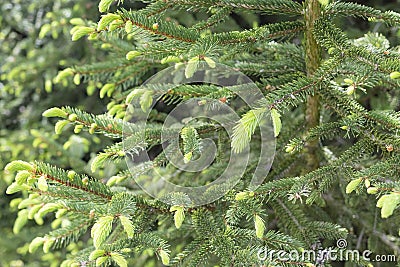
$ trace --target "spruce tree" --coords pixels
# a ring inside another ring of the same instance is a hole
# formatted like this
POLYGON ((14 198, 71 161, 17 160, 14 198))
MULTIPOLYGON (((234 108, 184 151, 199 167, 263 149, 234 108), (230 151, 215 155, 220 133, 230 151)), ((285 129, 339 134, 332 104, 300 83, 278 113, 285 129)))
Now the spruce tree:
MULTIPOLYGON (((71 253, 62 266, 322 266, 332 266, 329 259, 282 261, 282 255, 273 254, 262 261, 259 256, 260 250, 282 250, 284 255, 311 249, 340 246, 336 241, 346 239, 348 249, 370 250, 375 254, 399 254, 398 220, 400 199, 398 131, 400 127, 399 101, 400 67, 399 47, 391 46, 385 36, 367 32, 363 37, 352 39, 336 24, 348 16, 397 28, 400 23, 400 14, 349 2, 307 0, 301 3, 289 0, 231 0, 211 1, 185 0, 147 1, 143 8, 136 10, 110 0, 101 0, 98 7, 103 14, 97 23, 80 20, 71 31, 73 41, 87 37, 94 46, 104 48, 109 55, 88 64, 72 66, 59 72, 55 80, 87 83, 108 101, 106 114, 94 114, 81 108, 66 106, 54 107, 43 112, 44 117, 56 117, 55 130, 57 134, 105 135, 113 142, 90 159, 86 170, 62 169, 52 163, 13 161, 6 166, 6 171, 16 172, 15 180, 6 191, 10 194, 22 191, 29 193, 19 206, 22 211, 17 223, 31 219, 41 221, 45 217, 60 223, 60 227, 33 239, 28 249, 33 253, 41 246, 45 252, 62 248, 79 241, 85 242, 85 249, 71 253), (280 21, 237 31, 224 28, 224 23, 237 13, 243 20, 251 14, 276 16, 280 21), (154 196, 170 187, 157 187, 159 175, 180 186, 200 186, 213 184, 195 200, 183 190, 154 196), (240 162, 242 153, 247 153, 247 164, 240 174, 239 182, 212 183, 228 166, 227 161, 240 162), (213 113, 212 118, 192 118, 192 113, 181 113, 177 122, 165 124, 175 107, 192 100, 202 110, 213 113), (209 140, 214 141, 215 155, 207 168, 195 171, 179 168, 202 158, 210 146, 209 140), (250 106, 240 102, 240 97, 253 90, 253 85, 261 92, 250 106), (206 19, 187 21, 184 14, 208 14, 206 19), (271 156, 263 153, 273 146, 275 154, 270 170, 271 156), (226 105, 235 111, 237 118, 224 113, 226 105), (386 103, 375 103, 374 98, 379 93, 386 103), (212 81, 225 79, 230 80, 220 86, 212 81), (252 84, 240 75, 239 71, 251 78, 252 84), (217 119, 227 123, 230 132, 217 119), (176 150, 167 150, 166 143, 176 150), (132 165, 132 158, 141 160, 132 165), (201 76, 206 82, 195 80, 201 76)), ((372 264, 365 259, 348 259, 365 267, 372 264)))

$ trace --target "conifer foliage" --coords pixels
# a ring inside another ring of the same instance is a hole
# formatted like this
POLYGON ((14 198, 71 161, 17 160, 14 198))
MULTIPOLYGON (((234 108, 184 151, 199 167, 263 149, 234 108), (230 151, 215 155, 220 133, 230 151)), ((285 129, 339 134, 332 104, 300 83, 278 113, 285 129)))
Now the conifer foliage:
MULTIPOLYGON (((260 249, 281 250, 286 253, 314 248, 320 241, 325 246, 334 246, 338 238, 346 238, 350 247, 400 255, 399 239, 400 171, 400 116, 399 112, 400 60, 399 47, 391 46, 385 37, 377 33, 366 33, 362 38, 350 39, 336 23, 348 16, 397 28, 400 24, 400 14, 348 2, 307 0, 303 2, 287 0, 183 0, 147 1, 141 10, 129 10, 122 1, 101 0, 98 5, 101 16, 97 23, 76 19, 71 34, 73 42, 83 38, 107 51, 108 55, 100 61, 67 68, 59 72, 54 81, 73 80, 76 84, 87 83, 98 90, 99 97, 108 101, 106 114, 93 114, 81 108, 65 106, 51 108, 43 112, 43 116, 54 120, 56 134, 81 134, 86 130, 89 134, 107 136, 113 142, 92 158, 85 173, 59 168, 50 163, 14 161, 6 165, 6 171, 15 172, 15 181, 7 188, 7 193, 27 192, 26 197, 19 205, 20 211, 15 223, 20 229, 29 219, 41 224, 45 220, 59 221, 59 227, 32 240, 28 250, 33 253, 40 247, 46 252, 63 248, 81 239, 87 248, 66 258, 62 266, 258 266, 312 266, 321 264, 311 260, 283 261, 275 254, 261 262, 258 256, 260 249), (199 105, 214 99, 231 106, 239 115, 230 138, 215 121, 194 121, 182 129, 179 140, 185 163, 195 159, 204 150, 202 138, 213 138, 216 145, 216 158, 207 169, 197 172, 182 172, 169 162, 166 153, 160 150, 162 123, 170 107, 192 98, 205 99, 199 105), (154 92, 166 89, 142 85, 150 76, 168 67, 184 68, 185 77, 191 77, 203 61, 212 69, 219 62, 245 74, 255 82, 263 94, 254 107, 237 108, 234 104, 237 96, 231 88, 209 84, 187 84, 165 91, 160 101, 167 107, 151 110, 147 129, 127 120, 131 101, 137 99, 143 112, 151 107, 154 92), (238 153, 249 144, 251 149, 251 156, 242 179, 219 200, 200 206, 183 205, 184 196, 177 194, 164 201, 151 198, 134 182, 156 170, 169 176, 178 185, 205 185, 223 172, 230 153, 238 153), (258 161, 256 150, 260 147, 260 123, 271 120, 277 151, 270 172, 264 174, 264 182, 257 188, 248 187, 258 161), (250 13, 260 16, 278 15, 281 21, 241 30, 226 30, 223 25, 234 15, 245 16, 250 13), (128 155, 140 153, 147 150, 154 156, 129 171, 123 159, 128 155), (207 18, 188 24, 180 16, 187 13, 207 14, 207 18), (381 94, 385 103, 374 103, 375 94, 381 94), (131 136, 123 136, 128 128, 131 136), (122 139, 129 138, 128 147, 122 139)), ((361 259, 358 264, 369 264, 361 259)))

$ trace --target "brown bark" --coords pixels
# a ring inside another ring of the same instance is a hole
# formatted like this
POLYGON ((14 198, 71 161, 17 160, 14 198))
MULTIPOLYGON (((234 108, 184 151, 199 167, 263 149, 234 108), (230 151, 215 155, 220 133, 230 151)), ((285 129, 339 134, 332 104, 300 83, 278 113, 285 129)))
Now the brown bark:
MULTIPOLYGON (((321 49, 315 39, 313 34, 314 22, 319 18, 321 10, 318 0, 305 0, 305 22, 306 28, 305 37, 306 67, 308 76, 312 76, 320 65, 321 59, 321 49)), ((306 123, 306 129, 308 130, 318 125, 320 118, 320 109, 319 98, 317 94, 310 96, 307 99, 306 111, 305 115, 306 123)), ((307 170, 310 171, 319 167, 319 161, 317 153, 318 147, 318 140, 307 142, 305 147, 307 170)))

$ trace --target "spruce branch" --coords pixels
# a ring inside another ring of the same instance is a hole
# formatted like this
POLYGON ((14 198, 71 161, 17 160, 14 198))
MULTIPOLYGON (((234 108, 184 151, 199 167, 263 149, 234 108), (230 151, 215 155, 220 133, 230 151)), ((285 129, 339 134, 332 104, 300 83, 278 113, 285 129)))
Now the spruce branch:
POLYGON ((183 8, 188 8, 192 10, 201 9, 205 10, 211 7, 229 7, 234 8, 238 10, 251 10, 260 12, 268 14, 278 14, 299 15, 303 12, 300 4, 292 1, 286 0, 264 0, 260 1, 254 0, 239 1, 237 0, 231 1, 227 0, 217 1, 205 0, 207 1, 195 0, 167 0, 162 0, 168 3, 172 3, 183 8))
POLYGON ((197 40, 199 36, 197 31, 189 29, 179 25, 176 25, 170 22, 165 21, 161 22, 155 20, 155 19, 147 17, 147 16, 137 12, 130 12, 124 9, 120 9, 122 10, 118 12, 124 22, 131 21, 133 25, 149 32, 160 36, 169 39, 173 39, 189 43, 193 43, 197 40))
POLYGON ((345 16, 360 17, 364 19, 371 21, 381 20, 390 25, 396 25, 400 24, 400 14, 392 11, 386 11, 384 12, 374 8, 355 3, 342 2, 338 1, 337 2, 333 2, 327 5, 322 13, 326 16, 332 17, 337 16, 345 16))
POLYGON ((342 57, 346 56, 351 58, 354 60, 367 66, 373 71, 380 71, 383 73, 389 74, 399 69, 400 65, 399 56, 396 52, 391 55, 386 55, 383 53, 373 53, 366 47, 352 45, 348 39, 341 30, 334 26, 331 22, 326 19, 319 19, 315 24, 314 33, 319 44, 328 49, 334 49, 332 53, 339 55, 342 57))
POLYGON ((145 7, 146 8, 141 9, 141 13, 149 17, 157 15, 161 15, 173 7, 173 4, 166 2, 160 1, 156 1, 152 3, 151 3, 145 7))
POLYGON ((83 191, 89 194, 92 194, 98 196, 104 200, 107 201, 111 199, 112 195, 111 190, 102 183, 92 178, 83 175, 75 174, 73 178, 68 177, 68 173, 64 170, 44 163, 36 162, 35 167, 34 174, 38 176, 44 176, 47 180, 55 182, 74 189, 83 191))
POLYGON ((52 246, 53 249, 58 249, 66 246, 73 242, 76 242, 81 235, 85 234, 88 228, 93 222, 93 218, 75 218, 72 224, 65 227, 60 228, 50 232, 43 238, 48 239, 52 239, 54 242, 52 246))
POLYGON ((68 118, 70 118, 70 122, 76 125, 81 125, 89 129, 92 129, 93 133, 96 131, 103 133, 108 136, 114 138, 119 138, 122 136, 122 132, 124 127, 133 127, 132 125, 119 119, 112 118, 112 117, 106 114, 102 115, 96 115, 85 112, 78 109, 66 106, 61 108, 66 113, 68 118))
POLYGON ((221 23, 225 20, 227 16, 229 16, 233 9, 230 7, 224 7, 220 9, 219 9, 211 16, 206 20, 204 21, 202 21, 192 26, 192 28, 197 30, 200 31, 211 28, 221 23))
POLYGON ((305 29, 303 22, 298 21, 292 22, 284 22, 269 24, 253 29, 245 31, 240 32, 227 32, 214 34, 209 37, 212 40, 216 40, 217 44, 224 45, 260 42, 258 41, 272 40, 283 36, 287 37, 288 35, 295 34, 305 29))
POLYGON ((316 88, 323 88, 322 84, 325 84, 325 79, 331 76, 330 69, 334 69, 340 62, 340 60, 335 60, 331 59, 324 62, 316 72, 314 77, 310 78, 306 77, 301 77, 295 81, 289 83, 282 86, 280 90, 276 90, 267 95, 265 98, 258 101, 259 108, 255 108, 244 114, 235 127, 234 131, 234 135, 232 143, 234 147, 237 151, 246 146, 255 130, 260 118, 262 118, 268 111, 289 109, 290 106, 296 106, 301 102, 302 102, 310 95, 315 94, 316 88))

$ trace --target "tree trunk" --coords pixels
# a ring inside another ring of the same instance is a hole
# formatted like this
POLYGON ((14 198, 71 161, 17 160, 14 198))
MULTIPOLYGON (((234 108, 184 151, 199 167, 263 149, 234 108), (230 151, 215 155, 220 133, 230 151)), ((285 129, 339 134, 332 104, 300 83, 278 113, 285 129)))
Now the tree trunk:
MULTIPOLYGON (((306 64, 307 75, 309 76, 313 75, 317 68, 319 67, 321 59, 321 48, 317 43, 312 33, 315 21, 319 18, 321 10, 318 0, 305 0, 305 23, 306 27, 305 36, 305 42, 306 64)), ((306 112, 305 116, 306 122, 306 129, 308 130, 318 125, 320 117, 319 97, 316 93, 314 96, 309 96, 307 100, 306 112)), ((318 140, 308 142, 305 146, 307 170, 310 171, 319 167, 319 161, 317 153, 318 147, 318 140)))

